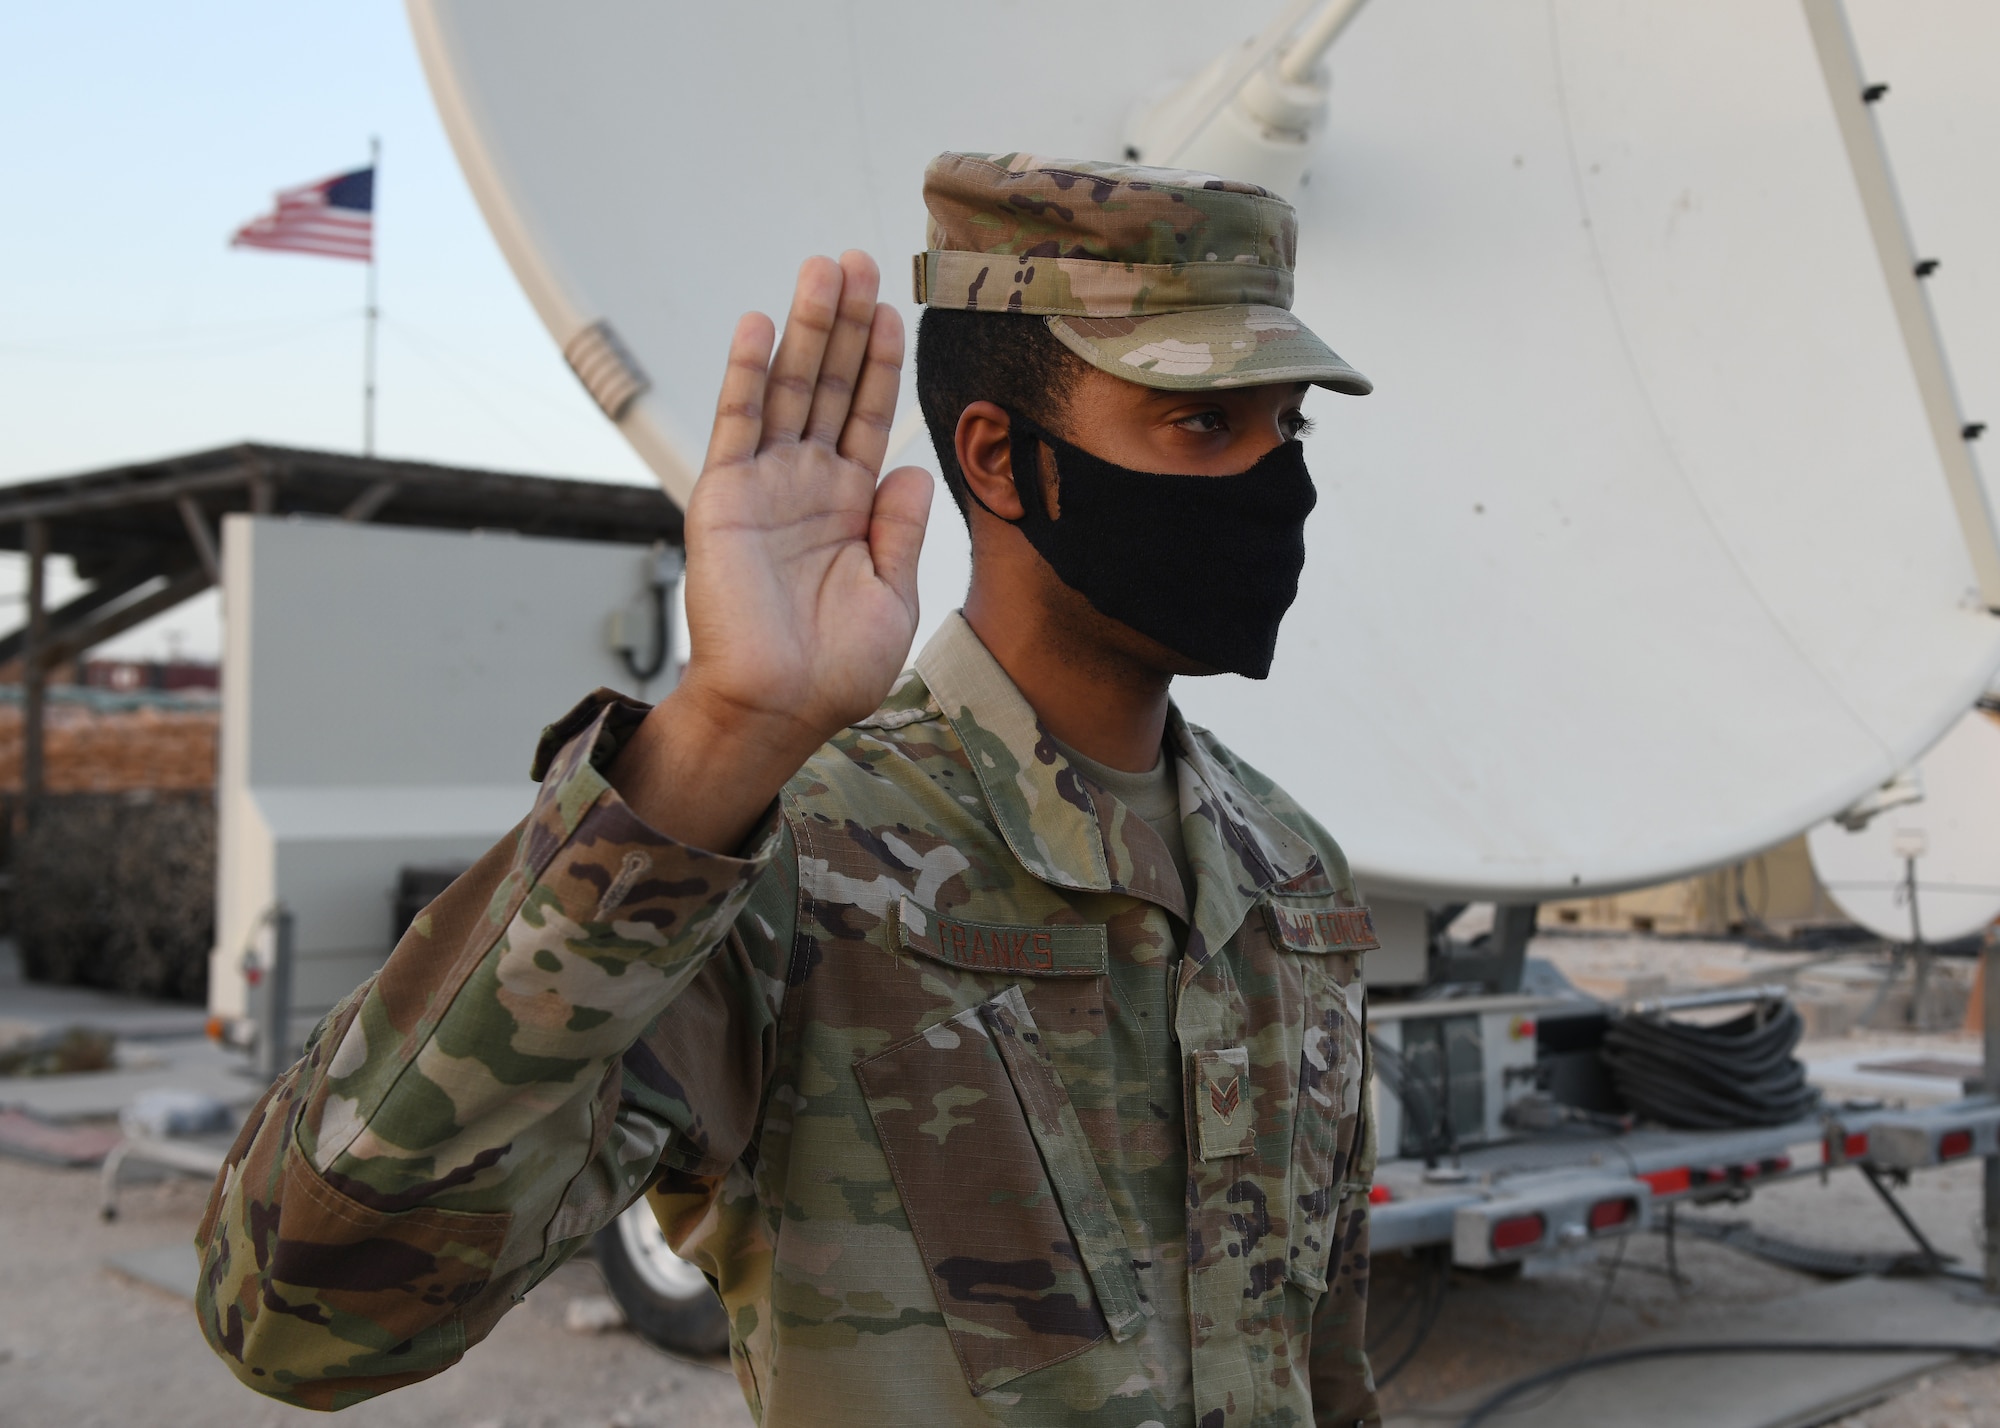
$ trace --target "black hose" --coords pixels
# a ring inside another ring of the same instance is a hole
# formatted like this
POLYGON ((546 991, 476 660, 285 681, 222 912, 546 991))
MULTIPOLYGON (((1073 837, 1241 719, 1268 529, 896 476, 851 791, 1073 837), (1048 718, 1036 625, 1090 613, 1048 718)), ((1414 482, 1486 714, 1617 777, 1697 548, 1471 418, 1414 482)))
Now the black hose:
POLYGON ((1641 1346, 1575 1359, 1507 1385, 1478 1404, 1460 1422, 1460 1428, 1477 1428, 1503 1411, 1513 1400, 1539 1387, 1571 1378, 1578 1374, 1631 1362, 1678 1357, 1808 1354, 1933 1355, 2000 1357, 2000 1344, 1984 1345, 1927 1341, 1735 1341, 1641 1346))
MULTIPOLYGON (((1393 1381, 1410 1363, 1427 1340, 1441 1313, 1448 1290, 1452 1267, 1449 1247, 1444 1245, 1428 1246, 1425 1252, 1429 1261, 1429 1270, 1419 1296, 1405 1303, 1381 1336, 1380 1348, 1386 1350, 1414 1306, 1421 1306, 1418 1319, 1409 1341, 1389 1366, 1373 1376, 1378 1389, 1393 1381)), ((1369 1351, 1371 1359, 1381 1350, 1372 1347, 1369 1351)))
POLYGON ((1401 1106, 1405 1128, 1403 1144, 1411 1143, 1408 1127, 1417 1126, 1421 1138, 1419 1152, 1427 1166, 1436 1166, 1439 1154, 1452 1148, 1443 1123, 1445 1118, 1443 1112, 1448 1086, 1434 1087, 1439 1096, 1434 1100, 1415 1084, 1408 1063, 1399 1051, 1371 1032, 1369 1036, 1371 1061, 1378 1080, 1391 1091, 1401 1106))
POLYGON ((652 630, 651 649, 644 663, 637 660, 629 647, 618 651, 629 673, 642 684, 649 682, 665 669, 671 650, 671 614, 669 606, 670 587, 664 582, 656 580, 649 583, 648 594, 652 604, 652 630))
POLYGON ((1803 1021, 1788 1001, 1770 1016, 1759 1008, 1717 1025, 1698 1025, 1632 1014, 1614 1018, 1607 1028, 1601 1053, 1621 1100, 1641 1117, 1675 1128, 1708 1129, 1782 1125, 1813 1113, 1820 1094, 1807 1084, 1804 1066, 1792 1054, 1803 1033, 1803 1021))

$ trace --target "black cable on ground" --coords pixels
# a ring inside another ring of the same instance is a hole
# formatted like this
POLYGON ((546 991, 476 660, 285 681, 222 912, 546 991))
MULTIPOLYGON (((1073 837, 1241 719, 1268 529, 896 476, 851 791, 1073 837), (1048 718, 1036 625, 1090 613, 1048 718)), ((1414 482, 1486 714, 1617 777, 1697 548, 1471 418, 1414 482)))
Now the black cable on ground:
POLYGON ((1601 1054, 1623 1103, 1643 1118, 1686 1130, 1782 1125, 1809 1115, 1818 1104, 1819 1093, 1807 1084, 1804 1066, 1792 1055, 1804 1031, 1797 1009, 1785 1002, 1772 1014, 1759 1007, 1721 1024, 1701 1025, 1633 1014, 1613 1018, 1607 1028, 1601 1054))
MULTIPOLYGON (((1375 1382, 1378 1389, 1395 1379, 1410 1363, 1427 1340, 1441 1313, 1448 1289, 1452 1268, 1449 1246, 1439 1245, 1427 1247, 1431 1271, 1424 1284, 1420 1298, 1410 1302, 1423 1306, 1409 1342, 1389 1367, 1375 1374, 1375 1382)), ((1409 1306, 1404 1306, 1383 1336, 1385 1348, 1408 1315, 1409 1306)))
MULTIPOLYGON (((1617 1242, 1615 1253, 1606 1271, 1604 1284, 1599 1296, 1589 1329, 1577 1359, 1587 1358, 1594 1347, 1620 1271, 1624 1264, 1625 1252, 1631 1236, 1620 1236, 1617 1242)), ((1526 1411, 1544 1406, 1558 1396, 1568 1381, 1565 1377, 1549 1385, 1549 1391, 1531 1403, 1521 1404, 1511 1411, 1526 1411)))
POLYGON ((1900 1355, 1947 1355, 1955 1357, 2000 1358, 2000 1344, 1983 1345, 1929 1341, 1738 1341, 1641 1346, 1575 1359, 1510 1384, 1486 1398, 1460 1420, 1460 1428, 1478 1428, 1504 1411, 1517 1398, 1537 1388, 1581 1374, 1626 1363, 1665 1358, 1758 1355, 1815 1355, 1838 1354, 1900 1355))

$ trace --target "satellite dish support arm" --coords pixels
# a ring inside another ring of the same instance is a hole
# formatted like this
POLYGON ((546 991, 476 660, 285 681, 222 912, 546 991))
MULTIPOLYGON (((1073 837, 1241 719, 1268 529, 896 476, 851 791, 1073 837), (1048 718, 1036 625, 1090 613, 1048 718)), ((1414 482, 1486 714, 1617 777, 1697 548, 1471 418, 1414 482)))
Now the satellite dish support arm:
POLYGON ((1808 25, 1928 421, 1975 574, 1980 602, 1988 610, 2000 614, 2000 538, 1970 442, 1981 428, 1965 423, 1935 315, 1922 281, 1939 267, 1935 260, 1918 260, 1872 105, 1888 91, 1886 86, 1867 86, 1842 0, 1802 0, 1808 25))

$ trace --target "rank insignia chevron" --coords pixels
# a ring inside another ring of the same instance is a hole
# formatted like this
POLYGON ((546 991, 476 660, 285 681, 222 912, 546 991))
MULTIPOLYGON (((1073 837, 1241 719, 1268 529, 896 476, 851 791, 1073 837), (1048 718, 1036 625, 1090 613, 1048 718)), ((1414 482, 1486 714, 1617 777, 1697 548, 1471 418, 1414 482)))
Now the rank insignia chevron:
POLYGON ((1229 1122, 1240 1103, 1240 1078, 1232 1075, 1226 1083, 1210 1082, 1210 1097, 1213 1108, 1225 1123, 1229 1122))

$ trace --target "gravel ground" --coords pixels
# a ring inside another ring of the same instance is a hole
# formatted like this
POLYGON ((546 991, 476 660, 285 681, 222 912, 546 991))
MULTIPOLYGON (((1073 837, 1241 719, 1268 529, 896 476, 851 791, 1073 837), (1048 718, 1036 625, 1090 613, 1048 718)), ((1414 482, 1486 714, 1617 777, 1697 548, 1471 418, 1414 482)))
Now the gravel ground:
MULTIPOLYGON (((0 1428, 91 1428, 95 1425, 203 1424, 207 1428, 292 1428, 326 1419, 273 1404, 237 1384, 202 1344, 187 1302, 105 1269, 106 1256, 186 1241, 198 1219, 207 1187, 183 1178, 130 1186, 118 1223, 97 1221, 94 1172, 60 1171, 0 1159, 0 1428)), ((1687 1234, 1678 1239, 1679 1283, 1666 1276, 1663 1239, 1654 1233, 1627 1241, 1622 1255, 1539 1262, 1511 1281, 1455 1273, 1434 1331, 1384 1395, 1386 1407, 1400 1411, 1506 1381, 1585 1352, 1607 1349, 1723 1309, 1798 1294, 1819 1282, 1687 1234)), ((577 1334, 564 1327, 571 1301, 603 1294, 593 1266, 574 1263, 555 1274, 458 1367, 433 1380, 346 1411, 339 1421, 355 1428, 540 1428, 544 1425, 615 1428, 741 1428, 750 1421, 725 1363, 690 1363, 661 1354, 627 1332, 577 1334)), ((1858 1173, 1764 1186, 1748 1204, 1690 1212, 1829 1247, 1898 1252, 1909 1245, 1858 1173)), ((1842 1422, 1842 1428, 2000 1428, 2000 1366, 1943 1371, 1842 1422)), ((1980 1167, 1970 1163, 1918 1175, 1904 1202, 1941 1249, 1977 1266, 1980 1167)), ((1399 1254, 1378 1261, 1372 1313, 1384 1326, 1426 1286, 1426 1268, 1399 1254)), ((1865 1034, 1821 1049, 1924 1050, 1977 1058, 1977 1042, 1963 1035, 1904 1033, 1865 1034)), ((1674 945, 1676 957, 1745 958, 1746 952, 1674 945)), ((1414 1312, 1376 1360, 1385 1370, 1408 1338, 1414 1312)))
MULTIPOLYGON (((103 1266, 106 1256, 182 1240, 197 1221, 206 1188, 186 1179, 134 1185, 123 1195, 121 1220, 106 1226, 95 1219, 94 1175, 0 1160, 0 1424, 7 1428, 75 1428, 198 1423, 208 1428, 301 1428, 327 1419, 269 1403, 235 1383, 202 1343, 186 1301, 130 1281, 103 1266)), ((1391 1408, 1405 1408, 1501 1382, 1583 1352, 1608 1348, 1727 1307, 1799 1293, 1817 1281, 1684 1234, 1678 1241, 1682 1285, 1665 1277, 1663 1239, 1651 1234, 1630 1240, 1622 1256, 1539 1264, 1513 1281, 1456 1274, 1434 1333, 1384 1397, 1391 1408)), ((603 1293, 592 1266, 573 1263, 542 1286, 459 1366, 438 1378, 346 1411, 339 1421, 355 1428, 554 1428, 654 1428, 742 1428, 749 1420, 726 1365, 670 1359, 625 1332, 579 1335, 563 1327, 570 1300, 603 1293)), ((1765 1188, 1748 1204, 1698 1212, 1713 1218, 1747 1220, 1770 1232, 1858 1249, 1902 1249, 1901 1233, 1851 1172, 1823 1186, 1810 1179, 1765 1188)), ((1845 1428, 2000 1428, 2000 1366, 1940 1373, 1843 1424, 1845 1428)), ((1919 1176, 1905 1196, 1913 1213, 1946 1252, 1976 1254, 1979 1167, 1968 1163, 1919 1176)), ((1375 1311, 1383 1320, 1423 1285, 1421 1267, 1392 1254, 1379 1264, 1375 1311)))
POLYGON ((55 1170, 0 1158, 0 1428, 149 1428, 153 1425, 252 1428, 454 1428, 744 1428, 750 1419, 726 1363, 691 1363, 668 1357, 626 1332, 578 1335, 563 1328, 570 1299, 604 1293, 593 1266, 573 1263, 549 1278, 458 1366, 436 1378, 347 1410, 337 1419, 280 1406, 237 1384, 202 1341, 188 1301, 136 1283, 104 1267, 105 1256, 188 1240, 200 1216, 207 1186, 185 1179, 134 1185, 121 1194, 121 1218, 108 1226, 96 1219, 95 1173, 55 1170))
MULTIPOLYGON (((1456 1272, 1433 1332, 1402 1374, 1384 1389, 1385 1408, 1401 1412, 1485 1386, 1495 1386, 1583 1354, 1619 1347, 1657 1330, 1700 1322, 1717 1310, 1800 1294, 1824 1282, 1685 1233, 1676 1238, 1680 1284, 1666 1276, 1665 1238, 1648 1233, 1585 1258, 1536 1262, 1512 1281, 1456 1272)), ((1911 1244, 1857 1172, 1831 1175, 1825 1186, 1811 1176, 1762 1188, 1748 1203, 1682 1212, 1688 1218, 1747 1222, 1768 1234, 1825 1247, 1857 1251, 1903 1251, 1911 1244)), ((2000 1428, 2000 1367, 1944 1373, 1866 1413, 1843 1421, 1851 1428, 2000 1428)), ((1978 1268, 1981 1166, 1973 1161, 1920 1174, 1899 1197, 1936 1246, 1971 1268, 1978 1268)), ((1424 1287, 1424 1269, 1399 1254, 1378 1260, 1371 1312, 1381 1326, 1424 1287)), ((1378 1353, 1378 1370, 1388 1369, 1390 1355, 1378 1353)))
POLYGON ((1839 1420, 1832 1428, 2000 1428, 2000 1364, 1961 1370, 1921 1378, 1910 1389, 1875 1407, 1839 1420))

